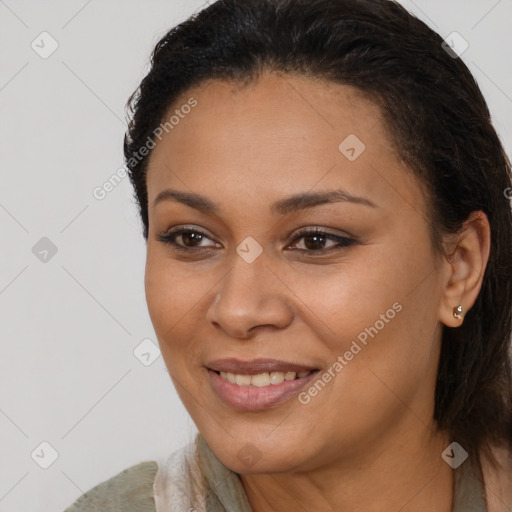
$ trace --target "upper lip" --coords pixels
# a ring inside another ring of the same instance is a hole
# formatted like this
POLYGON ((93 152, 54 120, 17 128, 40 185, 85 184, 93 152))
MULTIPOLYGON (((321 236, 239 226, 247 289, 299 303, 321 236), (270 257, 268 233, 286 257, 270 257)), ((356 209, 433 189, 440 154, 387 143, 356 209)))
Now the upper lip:
POLYGON ((268 372, 296 372, 296 373, 318 369, 311 366, 274 359, 256 359, 245 361, 234 358, 227 358, 213 361, 207 364, 206 367, 214 371, 239 374, 253 375, 268 372))

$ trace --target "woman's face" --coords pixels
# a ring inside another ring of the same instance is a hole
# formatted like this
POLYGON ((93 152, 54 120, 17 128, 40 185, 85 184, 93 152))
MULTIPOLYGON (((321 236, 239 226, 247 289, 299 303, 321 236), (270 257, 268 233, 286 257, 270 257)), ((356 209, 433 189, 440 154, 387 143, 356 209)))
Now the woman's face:
POLYGON ((268 72, 248 86, 218 81, 189 90, 173 107, 179 118, 155 146, 148 169, 149 232, 145 286, 149 311, 168 371, 187 410, 210 447, 225 465, 242 474, 309 469, 374 453, 430 427, 433 413, 435 380, 439 355, 442 276, 437 269, 427 226, 427 207, 421 186, 396 155, 378 108, 349 87, 268 72), (331 201, 320 198, 331 193, 331 201), (183 228, 185 233, 168 233, 183 228))

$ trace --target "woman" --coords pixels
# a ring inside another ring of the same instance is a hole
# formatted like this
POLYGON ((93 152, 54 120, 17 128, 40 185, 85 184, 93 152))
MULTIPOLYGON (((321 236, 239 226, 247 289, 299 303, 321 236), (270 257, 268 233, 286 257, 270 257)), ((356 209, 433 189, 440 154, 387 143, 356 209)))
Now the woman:
POLYGON ((329 511, 370 510, 503 511, 512 509, 512 391, 510 349, 512 290, 512 214, 505 192, 511 188, 510 166, 493 126, 483 96, 456 49, 399 5, 388 0, 219 0, 163 36, 153 52, 151 69, 129 101, 132 114, 124 149, 147 240, 146 293, 149 311, 169 374, 199 433, 195 442, 171 456, 165 464, 149 462, 132 467, 84 495, 70 510, 87 510, 93 502, 101 510, 329 511))

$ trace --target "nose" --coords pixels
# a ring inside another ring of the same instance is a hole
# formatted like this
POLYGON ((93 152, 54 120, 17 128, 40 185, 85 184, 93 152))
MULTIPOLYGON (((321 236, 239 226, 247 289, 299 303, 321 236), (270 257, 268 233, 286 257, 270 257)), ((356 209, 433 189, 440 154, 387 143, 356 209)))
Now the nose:
POLYGON ((268 259, 263 252, 255 261, 250 264, 236 253, 233 258, 233 266, 219 283, 219 288, 207 311, 207 318, 217 329, 221 329, 229 336, 235 338, 249 338, 257 331, 264 329, 277 330, 286 328, 293 320, 294 315, 291 305, 293 294, 276 267, 272 269, 268 259))

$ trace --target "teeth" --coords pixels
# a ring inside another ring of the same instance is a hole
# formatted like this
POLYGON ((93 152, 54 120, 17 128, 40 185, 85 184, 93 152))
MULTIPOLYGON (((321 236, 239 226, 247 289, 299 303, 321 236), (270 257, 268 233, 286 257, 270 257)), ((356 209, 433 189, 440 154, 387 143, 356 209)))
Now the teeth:
POLYGON ((220 376, 231 383, 241 386, 246 386, 265 387, 271 385, 276 385, 280 384, 284 381, 290 381, 307 376, 311 371, 298 372, 300 373, 292 372, 274 372, 268 373, 268 372, 252 375, 235 374, 226 372, 220 372, 220 376))
POLYGON ((274 385, 281 384, 284 380, 284 373, 282 372, 274 372, 270 373, 270 383, 274 385))
POLYGON ((251 376, 250 377, 250 384, 257 387, 262 387, 270 385, 270 377, 269 373, 261 373, 263 374, 259 374, 251 376))
POLYGON ((240 386, 249 386, 251 383, 252 377, 249 375, 242 375, 238 374, 236 375, 235 376, 235 383, 240 386))

